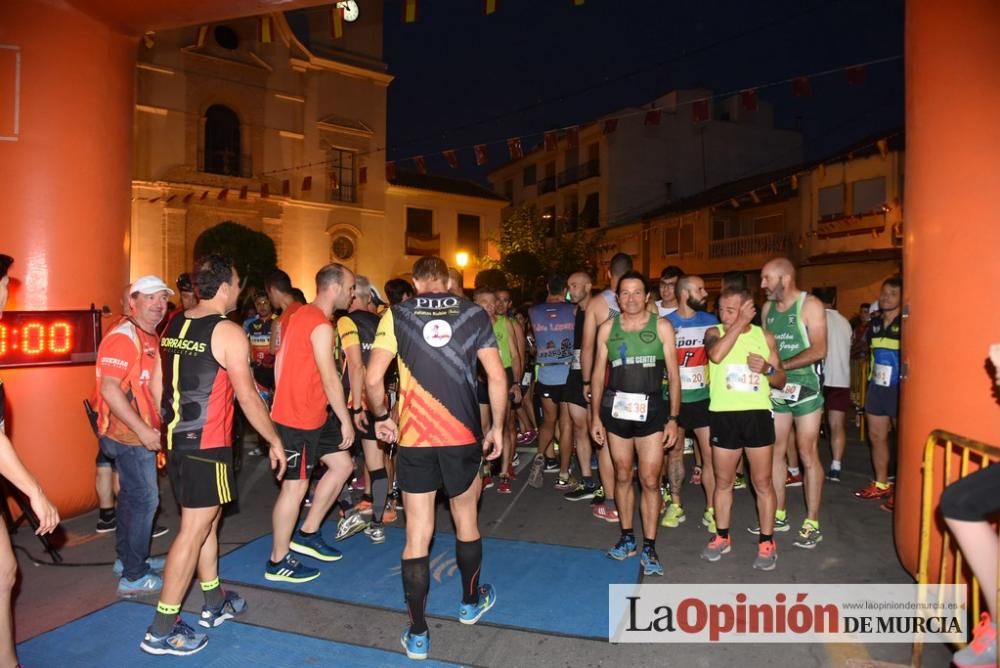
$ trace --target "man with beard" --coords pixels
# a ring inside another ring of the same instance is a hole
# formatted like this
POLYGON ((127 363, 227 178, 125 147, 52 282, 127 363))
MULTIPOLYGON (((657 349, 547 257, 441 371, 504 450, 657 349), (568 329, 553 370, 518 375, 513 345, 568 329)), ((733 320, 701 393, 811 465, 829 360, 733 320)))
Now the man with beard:
POLYGON ((680 369, 681 391, 678 444, 668 452, 667 465, 671 496, 671 503, 661 521, 663 527, 676 528, 685 518, 680 494, 684 478, 683 445, 686 434, 693 433, 702 457, 701 483, 706 493, 707 507, 701 523, 714 533, 715 525, 713 500, 715 489, 709 423, 708 357, 704 345, 705 332, 719 323, 719 319, 707 312, 708 295, 702 278, 697 276, 683 276, 676 282, 677 310, 667 315, 676 332, 676 350, 680 369))
POLYGON ((807 514, 794 545, 807 549, 813 549, 823 538, 820 528, 819 515, 824 473, 818 454, 819 433, 824 404, 819 367, 826 355, 827 333, 825 308, 820 300, 799 289, 796 284, 795 268, 787 258, 776 258, 763 266, 761 285, 766 291, 768 302, 764 304, 762 316, 765 330, 774 335, 783 367, 788 374, 784 388, 773 388, 772 393, 776 438, 773 462, 773 482, 777 497, 775 531, 787 531, 789 527, 785 507, 785 451, 790 430, 794 421, 799 457, 804 473, 807 514))
POLYGON ((585 314, 591 299, 592 278, 586 271, 577 271, 569 277, 567 294, 570 300, 576 307, 574 326, 573 359, 566 384, 563 400, 568 409, 579 468, 582 479, 575 488, 564 495, 567 500, 574 501, 594 499, 599 485, 593 478, 592 463, 592 447, 588 423, 588 411, 589 405, 585 392, 585 385, 581 366, 582 346, 585 314))

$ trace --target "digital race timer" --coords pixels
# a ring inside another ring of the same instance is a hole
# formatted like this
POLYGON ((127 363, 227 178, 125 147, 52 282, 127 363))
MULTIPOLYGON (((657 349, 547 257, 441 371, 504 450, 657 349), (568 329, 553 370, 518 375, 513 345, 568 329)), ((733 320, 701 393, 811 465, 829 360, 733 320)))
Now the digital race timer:
POLYGON ((97 349, 100 338, 100 312, 93 310, 71 311, 5 311, 0 318, 0 367, 86 364, 95 362, 97 349))

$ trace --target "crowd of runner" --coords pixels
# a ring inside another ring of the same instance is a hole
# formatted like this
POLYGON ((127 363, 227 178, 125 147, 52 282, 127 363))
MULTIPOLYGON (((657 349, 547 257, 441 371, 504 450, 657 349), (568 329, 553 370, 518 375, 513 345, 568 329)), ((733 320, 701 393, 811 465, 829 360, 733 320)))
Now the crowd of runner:
MULTIPOLYGON (((806 508, 793 545, 812 550, 823 540, 819 508, 824 480, 840 481, 845 416, 851 405, 852 328, 825 297, 798 289, 794 265, 780 257, 762 267, 760 287, 767 297, 759 309, 742 273, 726 274, 718 294, 710 295, 702 278, 668 266, 653 284, 621 253, 612 259, 601 291, 587 271, 552 275, 534 302, 515 308, 510 289, 484 286, 467 295, 460 274, 435 257, 421 258, 414 267, 413 282, 393 278, 380 292, 369 280, 336 263, 320 268, 311 304, 280 269, 267 277, 263 289, 247 295, 230 260, 210 255, 176 282, 183 307, 168 313, 174 290, 157 277, 142 277, 126 289, 125 316, 101 342, 93 410, 104 457, 117 463, 121 489, 117 511, 103 510, 100 522, 117 521, 121 596, 161 592, 155 618, 140 647, 153 654, 187 654, 201 650, 209 638, 185 624, 178 615, 187 584, 196 573, 206 601, 198 624, 211 628, 246 610, 245 599, 219 585, 217 532, 221 508, 234 498, 243 431, 258 433, 256 455, 267 455, 281 487, 272 512, 272 549, 262 575, 268 580, 304 584, 322 575, 299 556, 330 563, 343 557, 335 544, 361 533, 374 543, 385 542, 385 525, 406 512, 406 539, 401 568, 411 623, 400 639, 411 659, 426 656, 429 639, 424 614, 429 578, 428 551, 434 528, 434 498, 441 489, 449 499, 457 534, 456 559, 464 587, 459 620, 473 624, 497 601, 495 589, 479 582, 482 551, 476 508, 483 493, 510 494, 519 471, 530 488, 543 489, 547 475, 566 501, 587 501, 595 519, 619 524, 621 535, 606 555, 619 561, 638 555, 645 576, 664 575, 656 548, 657 531, 686 522, 685 499, 699 487, 705 496, 703 559, 714 563, 732 550, 734 490, 753 487, 758 523, 746 528, 759 542, 753 569, 773 570, 779 558, 773 535, 794 528, 786 510, 786 487, 804 486, 806 508), (165 561, 149 558, 148 546, 158 499, 149 472, 162 439, 166 443, 168 469, 182 513, 180 530, 165 561), (822 424, 832 431, 833 465, 824 472, 818 451, 822 424), (331 512, 338 525, 332 541, 320 529, 331 512), (517 447, 535 452, 521 467, 517 447), (695 456, 690 479, 685 464, 686 451, 695 456)), ((900 280, 885 281, 877 311, 863 331, 863 350, 871 359, 864 410, 873 446, 874 481, 856 495, 891 500, 887 443, 898 400, 900 280)))

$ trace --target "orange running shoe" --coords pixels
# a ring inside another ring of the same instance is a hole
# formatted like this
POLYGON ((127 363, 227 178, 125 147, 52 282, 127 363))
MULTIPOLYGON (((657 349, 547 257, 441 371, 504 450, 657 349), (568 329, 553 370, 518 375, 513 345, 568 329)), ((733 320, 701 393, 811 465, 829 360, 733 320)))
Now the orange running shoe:
POLYGON ((875 481, 871 481, 867 486, 854 492, 854 494, 857 498, 866 499, 881 499, 890 497, 893 493, 893 486, 890 482, 887 487, 883 488, 878 487, 875 481))

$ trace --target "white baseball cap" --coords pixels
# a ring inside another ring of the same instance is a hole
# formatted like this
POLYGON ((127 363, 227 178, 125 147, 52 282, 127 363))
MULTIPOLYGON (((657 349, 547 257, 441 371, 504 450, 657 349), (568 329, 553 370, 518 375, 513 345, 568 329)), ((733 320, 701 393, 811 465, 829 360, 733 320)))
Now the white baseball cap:
POLYGON ((165 291, 170 295, 175 295, 174 291, 159 277, 154 275, 148 275, 138 278, 130 287, 130 294, 139 293, 147 295, 155 294, 161 291, 165 291))

